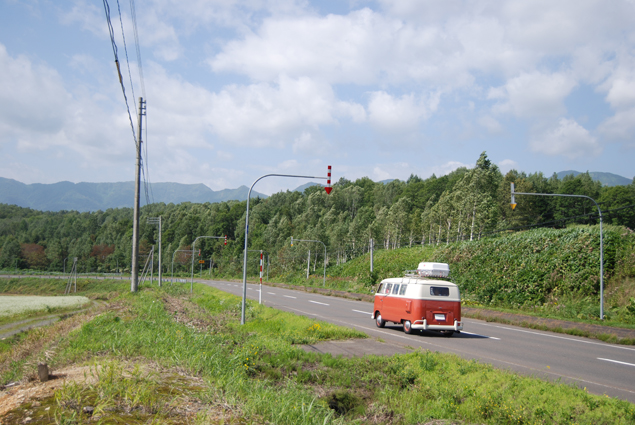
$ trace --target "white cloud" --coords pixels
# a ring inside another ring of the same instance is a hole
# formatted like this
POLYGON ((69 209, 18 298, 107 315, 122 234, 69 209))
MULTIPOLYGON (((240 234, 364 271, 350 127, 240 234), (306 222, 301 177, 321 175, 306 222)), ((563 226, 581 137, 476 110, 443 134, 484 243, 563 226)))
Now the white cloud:
POLYGON ((292 140, 291 135, 300 134, 308 128, 314 130, 324 125, 337 124, 339 118, 351 118, 355 121, 364 118, 361 105, 338 101, 329 85, 306 78, 294 79, 282 76, 278 80, 276 84, 261 83, 245 86, 233 85, 225 87, 221 92, 212 95, 212 106, 206 117, 215 133, 226 140, 245 145, 260 146, 284 146, 292 140))
POLYGON ((551 117, 561 115, 566 112, 563 102, 577 84, 575 80, 562 73, 547 74, 536 72, 524 73, 507 81, 504 86, 489 90, 488 99, 499 99, 503 101, 495 106, 494 110, 499 113, 511 113, 521 118, 551 117))
POLYGON ((573 120, 561 118, 556 126, 547 131, 541 135, 531 140, 530 145, 531 150, 537 153, 545 154, 551 156, 563 156, 572 159, 585 156, 597 156, 602 152, 602 148, 599 144, 596 138, 591 135, 586 129, 573 120))
POLYGON ((478 123, 487 130, 491 134, 498 134, 502 133, 503 129, 502 125, 496 119, 489 115, 484 115, 478 119, 478 123))
POLYGON ((459 161, 449 161, 440 165, 429 167, 430 174, 434 174, 438 177, 446 175, 459 168, 463 167, 468 168, 472 168, 475 164, 466 164, 459 161))
POLYGON ((60 133, 64 128, 64 123, 68 110, 67 104, 71 97, 65 90, 61 77, 55 70, 45 65, 34 65, 27 57, 21 56, 14 58, 9 55, 4 45, 0 44, 0 73, 4 82, 0 87, 0 131, 5 134, 9 133, 18 134, 33 133, 42 135, 60 133))
POLYGON ((633 108, 625 109, 618 112, 613 116, 607 119, 598 127, 598 131, 603 135, 612 140, 623 140, 627 142, 628 146, 635 147, 635 107, 633 108))
POLYGON ((421 121, 427 119, 437 109, 441 95, 438 93, 431 95, 428 99, 418 98, 412 93, 404 95, 398 98, 391 95, 383 91, 371 93, 368 106, 369 118, 369 122, 373 125, 385 131, 402 132, 410 131, 415 129, 421 121))
POLYGON ((390 178, 394 178, 396 177, 393 177, 395 172, 391 173, 384 170, 381 167, 377 166, 373 168, 372 179, 375 181, 380 181, 385 180, 390 178))
POLYGON ((75 87, 77 94, 69 92, 57 71, 44 64, 35 64, 26 57, 20 56, 14 58, 9 55, 4 46, 0 44, 0 73, 9 84, 0 84, 0 132, 2 144, 15 146, 18 152, 50 151, 59 148, 71 150, 62 154, 58 151, 56 155, 69 158, 72 152, 78 153, 85 164, 111 164, 121 161, 127 152, 126 147, 134 153, 132 133, 127 115, 119 109, 117 113, 112 113, 101 106, 110 106, 101 96, 94 96, 82 87, 75 87))
POLYGON ((502 174, 506 174, 508 172, 513 169, 518 169, 518 164, 516 161, 509 159, 504 159, 498 163, 499 168, 502 174))

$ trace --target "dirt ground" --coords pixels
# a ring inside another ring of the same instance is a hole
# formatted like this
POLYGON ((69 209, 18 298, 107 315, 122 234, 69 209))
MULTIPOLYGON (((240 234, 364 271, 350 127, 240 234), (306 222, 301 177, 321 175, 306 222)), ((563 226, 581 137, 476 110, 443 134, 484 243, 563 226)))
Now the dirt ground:
POLYGON ((65 382, 94 383, 96 379, 91 372, 89 366, 74 366, 53 373, 49 375, 49 380, 45 382, 36 381, 12 383, 4 387, 0 393, 0 424, 4 415, 22 405, 32 401, 41 400, 45 398, 52 397, 55 391, 63 386, 65 382))

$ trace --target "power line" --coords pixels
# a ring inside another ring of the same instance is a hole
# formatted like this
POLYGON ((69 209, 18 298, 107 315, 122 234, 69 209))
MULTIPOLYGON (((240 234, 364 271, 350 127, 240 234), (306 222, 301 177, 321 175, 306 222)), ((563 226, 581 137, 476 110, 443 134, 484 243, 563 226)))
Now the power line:
POLYGON ((138 33, 136 15, 136 10, 134 0, 130 0, 131 15, 134 33, 136 50, 140 83, 142 91, 142 96, 146 99, 145 84, 144 86, 143 70, 140 51, 140 47, 138 33))
MULTIPOLYGON (((139 148, 139 142, 136 137, 134 128, 122 78, 117 53, 117 49, 114 37, 114 31, 110 19, 110 9, 107 0, 103 0, 106 12, 109 29, 119 77, 122 88, 135 141, 135 145, 139 148)), ((136 20, 136 13, 134 5, 134 0, 131 0, 131 7, 132 19, 135 37, 135 42, 140 81, 143 97, 145 99, 145 87, 142 68, 139 41, 136 20)), ((146 204, 150 204, 150 199, 151 188, 149 191, 149 176, 147 138, 147 124, 145 129, 146 139, 146 143, 143 149, 143 154, 141 159, 142 165, 141 169, 144 183, 144 191, 146 200, 146 204)), ((117 0, 118 11, 127 67, 133 98, 135 97, 134 89, 134 85, 131 74, 130 64, 129 60, 121 10, 119 0, 117 0)), ((138 113, 137 109, 135 103, 135 112, 138 113)))
POLYGON ((114 31, 111 23, 110 14, 110 9, 107 0, 103 0, 108 27, 116 65, 119 79, 127 110, 134 140, 136 146, 138 143, 135 132, 134 124, 132 119, 124 86, 119 64, 118 57, 118 53, 116 44, 114 36, 114 31))
MULTIPOLYGON (((126 60, 127 67, 131 86, 131 90, 133 95, 133 99, 137 98, 136 97, 134 91, 134 85, 132 80, 129 60, 127 51, 127 47, 122 19, 122 16, 120 7, 119 0, 117 0, 117 3, 119 15, 122 38, 123 41, 126 60)), ((136 103, 135 106, 135 113, 139 113, 136 109, 136 103)))

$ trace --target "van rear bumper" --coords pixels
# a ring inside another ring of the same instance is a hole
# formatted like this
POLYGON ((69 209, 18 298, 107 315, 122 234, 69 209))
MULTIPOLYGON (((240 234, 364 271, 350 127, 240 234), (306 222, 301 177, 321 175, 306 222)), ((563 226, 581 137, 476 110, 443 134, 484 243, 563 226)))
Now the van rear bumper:
POLYGON ((453 325, 429 325, 426 319, 422 320, 418 320, 412 323, 411 326, 412 329, 421 330, 430 330, 441 331, 445 330, 452 331, 459 331, 463 329, 463 323, 455 320, 453 325))

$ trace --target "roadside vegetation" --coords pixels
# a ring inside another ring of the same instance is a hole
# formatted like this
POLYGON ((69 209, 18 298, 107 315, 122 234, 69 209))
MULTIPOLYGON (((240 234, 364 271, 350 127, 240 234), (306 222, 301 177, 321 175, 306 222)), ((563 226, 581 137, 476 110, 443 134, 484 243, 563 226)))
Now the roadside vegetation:
MULTIPOLYGON (((182 285, 166 285, 162 288, 144 286, 138 294, 130 294, 127 287, 118 282, 86 281, 77 294, 104 301, 85 312, 57 323, 46 329, 33 330, 0 351, 0 383, 5 385, 12 381, 34 379, 36 363, 47 360, 53 371, 79 369, 83 378, 67 382, 46 398, 27 401, 2 419, 7 423, 23 423, 27 414, 34 423, 76 424, 92 422, 176 424, 241 423, 312 424, 338 423, 391 424, 438 423, 493 424, 626 424, 635 422, 635 408, 633 404, 604 396, 597 396, 564 383, 551 383, 498 370, 488 365, 426 350, 388 357, 368 356, 350 359, 306 352, 298 345, 332 339, 365 337, 358 332, 267 308, 249 301, 246 325, 240 326, 240 298, 197 284, 193 297, 182 285)), ((28 292, 25 279, 12 285, 20 293, 28 292)))

